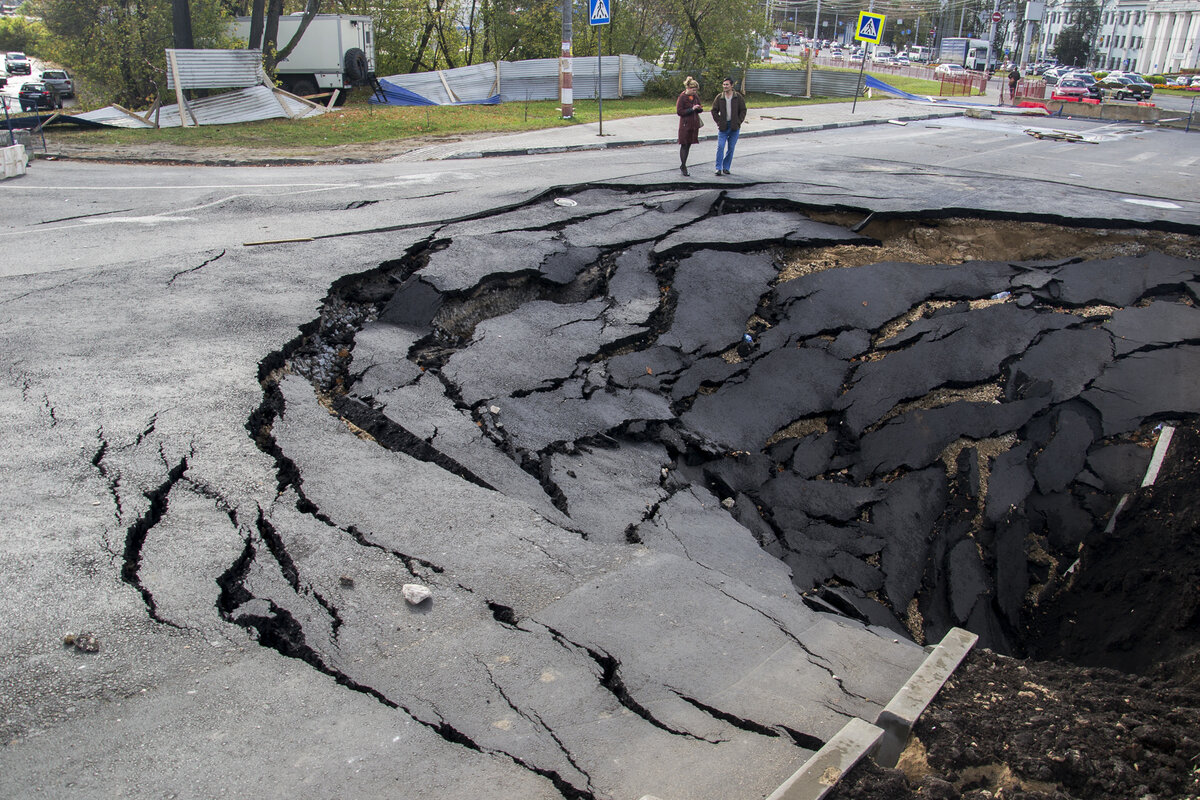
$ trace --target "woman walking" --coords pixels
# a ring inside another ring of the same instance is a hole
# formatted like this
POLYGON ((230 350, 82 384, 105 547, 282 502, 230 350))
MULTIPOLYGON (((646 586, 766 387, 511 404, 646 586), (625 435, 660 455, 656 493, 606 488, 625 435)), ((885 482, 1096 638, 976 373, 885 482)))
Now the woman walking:
POLYGON ((691 145, 698 142, 698 133, 702 123, 701 113, 703 109, 698 96, 699 83, 689 75, 685 80, 683 90, 677 100, 677 114, 680 118, 678 126, 678 142, 680 146, 680 171, 684 176, 688 176, 687 160, 691 145))

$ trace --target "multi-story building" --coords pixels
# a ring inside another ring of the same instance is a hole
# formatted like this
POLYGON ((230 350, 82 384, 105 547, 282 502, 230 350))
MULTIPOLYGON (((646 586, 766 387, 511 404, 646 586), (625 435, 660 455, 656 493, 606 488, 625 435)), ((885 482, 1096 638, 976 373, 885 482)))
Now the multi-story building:
MULTIPOLYGON (((1092 56, 1088 66, 1096 70, 1124 70, 1147 74, 1175 73, 1186 70, 1200 70, 1200 0, 1102 0, 1100 26, 1092 43, 1092 56)), ((1076 21, 1079 13, 1076 0, 1047 0, 1030 61, 1050 56, 1061 32, 1076 21)))
POLYGON ((1172 73, 1187 70, 1200 69, 1200 0, 1148 0, 1148 20, 1145 25, 1144 41, 1138 60, 1137 71, 1147 74, 1172 73))

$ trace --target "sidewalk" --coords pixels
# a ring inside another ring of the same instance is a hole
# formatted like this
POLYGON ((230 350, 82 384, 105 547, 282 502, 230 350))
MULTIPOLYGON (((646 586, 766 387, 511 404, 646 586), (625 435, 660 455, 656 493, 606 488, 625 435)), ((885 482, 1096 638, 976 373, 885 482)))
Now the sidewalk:
MULTIPOLYGON (((628 118, 603 122, 603 137, 600 133, 601 122, 512 134, 492 138, 445 144, 416 149, 394 157, 387 161, 419 161, 524 155, 676 143, 677 118, 674 114, 628 118)), ((861 100, 855 106, 850 102, 750 109, 741 131, 741 138, 816 131, 838 128, 960 116, 964 109, 947 105, 943 107, 897 99, 861 100)), ((709 118, 701 132, 700 141, 717 139, 717 131, 709 118)))

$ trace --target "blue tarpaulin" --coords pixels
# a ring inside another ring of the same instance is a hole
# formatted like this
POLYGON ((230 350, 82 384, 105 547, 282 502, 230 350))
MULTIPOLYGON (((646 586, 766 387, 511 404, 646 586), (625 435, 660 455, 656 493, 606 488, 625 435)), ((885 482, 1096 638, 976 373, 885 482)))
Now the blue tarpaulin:
MULTIPOLYGON (((430 106, 443 104, 429 99, 415 92, 398 85, 386 79, 380 79, 379 84, 382 90, 370 98, 370 103, 404 106, 430 106), (382 98, 378 95, 382 94, 382 98)), ((501 102, 500 95, 496 94, 489 97, 470 100, 462 100, 447 104, 452 105, 485 104, 497 104, 501 102)))
POLYGON ((973 102, 968 100, 955 98, 950 99, 921 95, 914 95, 895 88, 870 75, 865 75, 864 84, 869 88, 889 93, 903 99, 958 107, 962 106, 973 107, 995 107, 993 103, 981 102, 973 102))

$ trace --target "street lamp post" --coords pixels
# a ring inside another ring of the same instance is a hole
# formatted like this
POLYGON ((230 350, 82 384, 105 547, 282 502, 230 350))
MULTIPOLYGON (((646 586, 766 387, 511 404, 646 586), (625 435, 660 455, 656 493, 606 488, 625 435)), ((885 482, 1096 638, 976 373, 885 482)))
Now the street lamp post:
POLYGON ((573 117, 573 79, 572 56, 572 0, 562 0, 562 38, 560 60, 560 97, 562 118, 569 119, 573 117))

